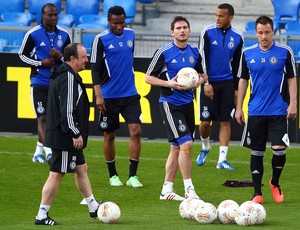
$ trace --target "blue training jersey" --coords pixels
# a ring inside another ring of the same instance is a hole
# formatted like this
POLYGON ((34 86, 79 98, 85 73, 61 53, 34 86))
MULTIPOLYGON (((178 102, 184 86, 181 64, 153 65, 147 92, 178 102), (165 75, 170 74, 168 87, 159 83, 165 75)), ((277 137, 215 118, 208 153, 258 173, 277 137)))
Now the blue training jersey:
POLYGON ((292 78, 296 76, 296 72, 295 63, 292 51, 290 47, 275 42, 270 49, 266 51, 260 49, 259 44, 256 44, 245 49, 242 55, 242 63, 238 74, 241 78, 246 79, 251 81, 251 93, 248 108, 248 115, 251 116, 287 115, 288 104, 285 100, 285 95, 283 95, 283 89, 288 86, 284 84, 286 78, 292 78))
POLYGON ((134 78, 134 44, 135 36, 133 30, 128 28, 124 28, 123 34, 119 36, 113 33, 108 29, 97 35, 94 39, 92 46, 90 64, 91 62, 92 76, 94 85, 100 84, 103 98, 119 98, 137 95, 134 78))
POLYGON ((231 26, 226 29, 217 28, 215 23, 211 25, 207 26, 202 30, 199 41, 199 47, 203 60, 203 66, 204 70, 207 74, 210 82, 217 82, 222 81, 233 80, 237 73, 243 45, 243 39, 242 35, 238 30, 231 26))
MULTIPOLYGON (((29 30, 25 35, 21 46, 19 52, 19 56, 21 60, 31 66, 31 86, 36 87, 49 87, 50 81, 50 73, 51 67, 42 67, 42 60, 48 58, 52 58, 49 54, 50 49, 53 48, 58 49, 62 55, 65 46, 71 43, 71 38, 69 34, 66 30, 61 27, 57 26, 54 32, 48 33, 42 23, 29 30)), ((56 65, 62 64, 62 60, 56 62, 56 65)))
MULTIPOLYGON (((174 40, 158 49, 155 53, 149 66, 146 74, 150 76, 154 76, 159 78, 163 80, 169 80, 175 77, 180 69, 184 67, 191 67, 195 69, 198 73, 203 73, 201 62, 202 60, 199 51, 197 47, 189 44, 183 50, 175 45, 174 40)), ((177 106, 185 105, 191 102, 194 98, 194 90, 180 90, 163 87, 161 87, 161 94, 158 102, 168 102, 177 106)))

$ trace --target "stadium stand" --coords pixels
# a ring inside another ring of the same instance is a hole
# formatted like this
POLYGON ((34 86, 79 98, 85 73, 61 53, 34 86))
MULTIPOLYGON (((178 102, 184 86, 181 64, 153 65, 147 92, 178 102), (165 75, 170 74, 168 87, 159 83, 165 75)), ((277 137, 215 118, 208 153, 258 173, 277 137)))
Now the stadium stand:
POLYGON ((67 27, 71 28, 74 25, 75 21, 75 16, 71 14, 62 13, 58 15, 58 25, 63 27, 67 27))
POLYGON ((11 22, 20 23, 21 26, 30 26, 30 25, 35 19, 33 15, 29 13, 23 12, 13 12, 7 11, 9 12, 4 12, 0 17, 2 22, 11 22))
POLYGON ((99 13, 100 3, 99 5, 99 0, 67 0, 66 3, 66 13, 74 15, 75 19, 75 23, 76 25, 80 24, 80 23, 79 19, 81 15, 90 14, 97 14, 99 13))
POLYGON ((115 5, 119 5, 123 7, 126 13, 126 21, 125 19, 126 24, 132 24, 136 15, 136 0, 104 0, 103 3, 103 13, 107 18, 107 13, 109 8, 115 5))
POLYGON ((85 23, 91 24, 89 23, 99 25, 105 28, 108 27, 107 17, 103 15, 97 14, 84 14, 86 15, 81 15, 79 19, 80 24, 87 24, 85 23))
POLYGON ((285 24, 292 21, 295 22, 299 22, 299 14, 300 0, 271 0, 274 10, 274 28, 275 34, 278 30, 280 32, 282 31, 280 30, 285 28, 285 24))
POLYGON ((24 12, 25 10, 25 0, 1 0, 0 3, 0 14, 3 14, 5 12, 24 12))

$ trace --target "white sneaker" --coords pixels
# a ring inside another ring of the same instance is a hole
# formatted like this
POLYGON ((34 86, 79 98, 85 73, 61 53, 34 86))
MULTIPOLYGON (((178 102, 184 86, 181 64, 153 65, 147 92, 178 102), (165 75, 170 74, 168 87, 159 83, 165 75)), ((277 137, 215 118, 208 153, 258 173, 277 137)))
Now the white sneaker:
POLYGON ((174 192, 169 192, 167 193, 163 195, 164 194, 160 194, 160 200, 173 200, 178 201, 182 201, 186 198, 180 196, 174 192))
POLYGON ((200 199, 198 195, 196 193, 194 188, 190 186, 187 188, 187 190, 185 194, 185 198, 188 199, 189 198, 200 199))

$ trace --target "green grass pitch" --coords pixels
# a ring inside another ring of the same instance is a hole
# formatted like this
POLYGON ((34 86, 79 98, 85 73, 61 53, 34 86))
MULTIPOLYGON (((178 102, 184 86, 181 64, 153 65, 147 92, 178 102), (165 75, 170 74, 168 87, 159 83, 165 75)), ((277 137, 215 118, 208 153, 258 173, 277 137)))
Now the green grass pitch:
MULTIPOLYGON (((75 185, 73 175, 67 174, 63 180, 50 211, 50 216, 63 225, 50 227, 34 226, 34 218, 37 213, 41 197, 41 189, 48 175, 48 164, 33 163, 31 159, 37 137, 15 137, 1 136, 0 141, 0 192, 1 196, 0 203, 0 229, 59 229, 121 229, 158 229, 238 229, 242 227, 235 224, 223 225, 216 220, 213 224, 202 225, 194 221, 185 220, 180 217, 178 210, 180 202, 172 201, 160 201, 159 197, 164 177, 164 167, 166 158, 169 152, 169 143, 143 140, 141 156, 138 173, 139 179, 144 184, 144 188, 112 187, 108 186, 108 174, 103 155, 101 138, 90 140, 85 152, 89 175, 92 185, 94 194, 97 200, 112 201, 118 204, 121 210, 121 218, 117 224, 111 225, 101 223, 96 219, 89 219, 87 206, 79 204, 82 198, 75 185)), ((197 192, 203 200, 212 203, 217 207, 220 202, 226 199, 233 199, 239 204, 251 198, 253 191, 253 187, 231 188, 221 185, 227 180, 251 180, 249 165, 249 150, 238 146, 230 146, 227 160, 237 168, 233 171, 219 170, 215 168, 218 156, 218 145, 213 144, 206 164, 201 167, 196 165, 195 160, 201 147, 198 139, 194 144, 192 152, 193 164, 192 179, 197 192)), ((278 204, 273 201, 271 191, 268 186, 268 182, 271 176, 271 152, 269 147, 264 160, 265 170, 263 185, 264 206, 267 213, 266 221, 261 225, 252 226, 251 229, 275 230, 280 229, 299 229, 300 217, 299 193, 300 189, 299 177, 300 161, 299 149, 295 148, 288 149, 287 160, 281 179, 281 186, 285 196, 285 203, 278 204)), ((116 145, 117 156, 116 161, 118 172, 121 180, 125 184, 128 174, 129 167, 128 158, 128 141, 116 138, 116 145)), ((184 195, 183 182, 179 172, 173 186, 178 194, 184 195)))

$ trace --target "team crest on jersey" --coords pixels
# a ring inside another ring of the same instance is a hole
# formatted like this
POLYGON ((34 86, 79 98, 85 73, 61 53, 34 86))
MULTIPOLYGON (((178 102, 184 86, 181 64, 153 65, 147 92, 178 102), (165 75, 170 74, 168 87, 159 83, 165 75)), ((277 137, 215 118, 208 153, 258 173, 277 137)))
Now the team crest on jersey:
POLYGON ((58 36, 57 46, 60 47, 63 45, 62 37, 63 36, 59 35, 58 36))
POLYGON ((76 162, 75 161, 71 161, 70 164, 70 169, 74 170, 76 166, 76 162))
POLYGON ((230 42, 228 44, 228 48, 231 49, 235 47, 234 38, 235 37, 230 37, 230 42))
POLYGON ((195 61, 194 57, 192 56, 189 57, 189 62, 193 64, 195 61))
POLYGON ((131 48, 133 45, 133 44, 132 40, 128 40, 127 42, 127 46, 131 48))
POLYGON ((42 102, 38 102, 37 105, 38 103, 37 112, 37 113, 42 114, 45 112, 45 109, 43 105, 42 106, 42 102))
POLYGON ((207 106, 204 106, 202 114, 201 114, 203 118, 207 118, 211 115, 210 114, 208 110, 207 106))
POLYGON ((276 64, 277 62, 277 58, 273 56, 273 58, 272 56, 269 60, 271 64, 276 64))
POLYGON ((180 132, 185 132, 186 130, 186 125, 184 124, 180 124, 178 128, 180 132))

